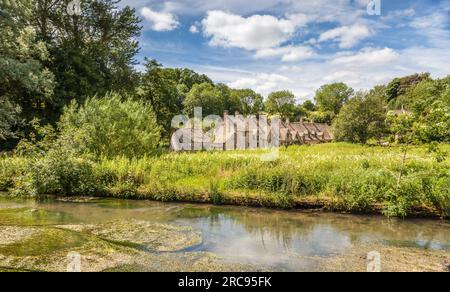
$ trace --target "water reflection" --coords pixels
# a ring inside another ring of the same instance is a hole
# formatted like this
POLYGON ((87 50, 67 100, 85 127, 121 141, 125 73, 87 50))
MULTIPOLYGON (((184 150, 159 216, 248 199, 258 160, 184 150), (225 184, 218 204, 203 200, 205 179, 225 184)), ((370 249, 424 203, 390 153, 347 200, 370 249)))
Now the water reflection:
POLYGON ((90 224, 101 223, 119 219, 134 219, 191 226, 203 233, 203 244, 194 248, 198 251, 206 251, 214 253, 231 262, 270 266, 278 270, 294 270, 313 269, 317 262, 317 258, 328 257, 344 253, 354 245, 378 243, 386 245, 450 251, 450 225, 448 221, 426 220, 409 220, 387 219, 383 217, 357 216, 291 211, 293 212, 236 207, 224 207, 188 204, 171 204, 141 201, 109 200, 94 200, 82 203, 63 202, 52 199, 43 200, 39 202, 27 200, 11 200, 0 199, 0 209, 23 207, 44 210, 50 213, 51 223, 67 224, 86 223, 90 224))

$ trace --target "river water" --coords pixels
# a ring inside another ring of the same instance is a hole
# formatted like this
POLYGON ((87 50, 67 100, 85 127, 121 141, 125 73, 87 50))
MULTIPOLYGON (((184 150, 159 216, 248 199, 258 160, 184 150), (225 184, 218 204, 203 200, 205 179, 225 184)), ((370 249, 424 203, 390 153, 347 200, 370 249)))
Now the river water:
MULTIPOLYGON (((105 199, 93 199, 88 201, 74 202, 61 201, 54 198, 39 201, 2 198, 0 200, 0 231, 7 226, 32 226, 37 227, 75 225, 115 224, 110 222, 133 220, 182 227, 188 227, 201 235, 201 241, 176 251, 180 254, 203 253, 213 254, 224 264, 248 266, 250 270, 291 271, 364 270, 366 261, 365 256, 369 251, 377 250, 386 261, 384 269, 395 270, 446 270, 450 259, 450 223, 446 221, 418 219, 403 220, 386 218, 379 216, 360 216, 326 213, 270 210, 240 207, 218 206, 177 203, 167 203, 105 199), (19 214, 11 212, 16 209, 19 214)), ((30 248, 24 245, 33 243, 25 241, 15 247, 22 249, 30 248)), ((51 249, 45 249, 41 253, 52 253, 51 249)), ((12 242, 4 242, 3 248, 12 242)))

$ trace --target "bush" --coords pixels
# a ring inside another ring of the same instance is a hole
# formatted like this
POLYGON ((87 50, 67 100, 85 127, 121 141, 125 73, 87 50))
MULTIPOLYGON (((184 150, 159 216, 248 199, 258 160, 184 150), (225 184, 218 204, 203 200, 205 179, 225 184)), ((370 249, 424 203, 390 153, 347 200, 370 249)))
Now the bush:
POLYGON ((92 163, 84 159, 75 157, 74 155, 60 150, 51 150, 45 157, 41 158, 30 159, 26 173, 20 176, 15 179, 12 194, 18 196, 32 196, 40 194, 71 195, 88 195, 86 196, 101 195, 104 193, 105 187, 98 178, 95 173, 92 163))
POLYGON ((14 186, 14 182, 15 178, 20 177, 27 169, 28 164, 27 159, 22 158, 18 157, 9 157, 5 156, 5 157, 0 156, 0 191, 7 191, 14 186))
POLYGON ((90 98, 80 107, 74 102, 67 108, 62 116, 59 124, 59 128, 61 132, 60 143, 66 147, 73 148, 78 154, 92 154, 98 158, 103 156, 109 158, 113 158, 119 156, 125 156, 131 158, 137 158, 154 153, 159 146, 161 134, 161 130, 157 123, 155 115, 151 106, 146 103, 129 99, 123 100, 118 94, 112 93, 102 98, 90 98))

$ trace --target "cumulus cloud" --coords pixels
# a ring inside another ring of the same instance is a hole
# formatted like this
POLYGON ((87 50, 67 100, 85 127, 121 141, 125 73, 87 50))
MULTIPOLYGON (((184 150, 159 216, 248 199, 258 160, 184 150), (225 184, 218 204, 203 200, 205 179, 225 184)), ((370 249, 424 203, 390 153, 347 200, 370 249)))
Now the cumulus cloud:
POLYGON ((376 85, 386 84, 396 77, 409 75, 419 72, 431 72, 434 77, 438 78, 446 76, 450 67, 450 52, 447 47, 441 48, 412 47, 401 50, 395 50, 391 48, 364 48, 356 52, 336 53, 315 58, 300 65, 271 66, 267 69, 264 65, 250 68, 246 71, 227 71, 226 69, 214 68, 203 69, 197 67, 198 71, 208 74, 214 80, 226 83, 232 87, 239 88, 251 88, 265 96, 274 91, 286 89, 293 91, 297 98, 301 99, 312 98, 315 92, 321 85, 333 82, 344 82, 358 90, 367 90, 376 85))
POLYGON ((232 88, 240 89, 251 88, 260 93, 266 96, 272 92, 280 88, 281 85, 288 86, 292 82, 288 77, 277 74, 268 74, 263 73, 259 74, 253 74, 252 76, 236 80, 227 84, 232 88))
POLYGON ((288 15, 284 18, 279 18, 269 15, 256 15, 245 17, 222 11, 210 11, 207 16, 202 22, 203 34, 210 39, 210 46, 234 47, 256 52, 254 56, 256 59, 275 58, 279 58, 284 62, 296 62, 314 56, 314 51, 309 47, 300 45, 296 46, 288 45, 282 45, 292 38, 297 29, 305 26, 310 22, 314 20, 314 17, 303 14, 292 14, 288 15))
POLYGON ((310 58, 315 56, 315 52, 310 47, 304 46, 286 46, 284 47, 263 49, 256 51, 255 56, 256 59, 279 58, 284 62, 294 62, 310 58))
POLYGON ((246 18, 238 15, 216 10, 208 12, 207 16, 202 22, 204 35, 210 38, 210 44, 213 46, 234 47, 249 50, 256 50, 277 47, 291 38, 295 31, 298 23, 289 19, 279 19, 270 15, 254 15, 246 18))
POLYGON ((151 23, 151 26, 153 30, 161 32, 164 31, 171 31, 175 29, 179 26, 179 23, 175 15, 165 12, 157 12, 147 7, 145 7, 140 10, 141 15, 148 21, 151 23))
POLYGON ((347 49, 355 46, 362 40, 373 35, 373 31, 367 26, 363 24, 356 24, 352 26, 344 26, 329 30, 321 34, 319 38, 319 42, 332 41, 337 41, 340 43, 339 46, 340 48, 347 49))
POLYGON ((191 33, 195 34, 199 33, 199 29, 198 28, 195 24, 191 26, 189 30, 191 33))
MULTIPOLYGON (((414 5, 408 9, 394 10, 375 18, 367 17, 366 6, 370 0, 341 0, 337 1, 321 0, 261 0, 257 3, 238 0, 203 1, 199 0, 172 0, 168 1, 151 1, 152 9, 166 16, 166 21, 158 21, 172 24, 159 26, 169 28, 180 26, 175 15, 191 15, 190 19, 201 20, 190 27, 191 33, 201 33, 212 46, 247 50, 245 54, 237 50, 228 51, 205 49, 208 54, 201 54, 201 58, 196 58, 196 52, 187 51, 186 56, 192 54, 193 59, 177 65, 190 67, 199 72, 207 74, 216 82, 222 82, 236 88, 251 88, 266 96, 273 91, 287 89, 292 91, 300 98, 311 98, 321 85, 332 82, 344 82, 357 89, 368 89, 379 84, 384 84, 396 77, 421 72, 430 72, 435 77, 442 77, 448 74, 450 66, 449 5, 437 9, 434 5, 425 11, 422 5, 414 5), (377 33, 389 33, 372 38, 377 33), (275 59, 267 62, 261 60, 275 59), (397 42, 390 42, 391 38, 397 42)), ((127 2, 137 2, 141 9, 149 1, 123 0, 127 2)), ((146 19, 151 22, 152 16, 146 19)))
POLYGON ((339 64, 343 65, 348 64, 371 65, 384 65, 391 62, 396 60, 401 56, 397 52, 390 48, 377 49, 375 48, 364 48, 359 52, 355 54, 348 54, 346 53, 340 54, 334 59, 332 61, 333 64, 339 64))

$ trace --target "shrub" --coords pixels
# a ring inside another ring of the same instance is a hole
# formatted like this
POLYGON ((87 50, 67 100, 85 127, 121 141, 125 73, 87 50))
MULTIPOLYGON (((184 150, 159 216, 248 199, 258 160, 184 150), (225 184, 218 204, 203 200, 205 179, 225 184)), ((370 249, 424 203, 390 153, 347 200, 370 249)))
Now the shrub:
POLYGON ((14 179, 22 175, 26 171, 27 167, 27 160, 23 158, 17 157, 0 157, 0 191, 7 191, 14 186, 14 179))
POLYGON ((60 141, 62 145, 72 148, 78 153, 85 154, 92 154, 97 158, 102 157, 113 158, 119 156, 125 156, 131 158, 137 158, 154 153, 157 149, 160 142, 161 130, 157 123, 155 115, 151 106, 144 102, 127 99, 123 100, 119 95, 112 93, 102 98, 90 98, 80 107, 74 102, 67 108, 61 118, 59 125, 61 133, 60 141))
POLYGON ((104 193, 105 186, 96 177, 92 163, 84 159, 75 157, 73 154, 59 150, 51 150, 45 157, 30 159, 26 173, 18 177, 14 180, 13 195, 31 196, 41 194, 74 195, 100 195, 104 193))

